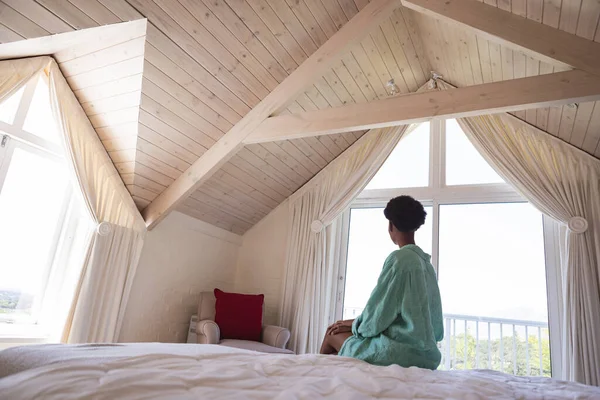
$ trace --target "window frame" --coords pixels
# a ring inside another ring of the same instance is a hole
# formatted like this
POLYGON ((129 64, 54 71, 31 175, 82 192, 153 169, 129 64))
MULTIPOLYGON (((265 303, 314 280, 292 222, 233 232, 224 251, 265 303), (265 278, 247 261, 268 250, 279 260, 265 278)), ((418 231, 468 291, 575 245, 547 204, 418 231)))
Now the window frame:
MULTIPOLYGON (((503 183, 456 185, 446 185, 446 119, 435 119, 430 121, 429 186, 423 187, 364 190, 341 216, 340 241, 339 257, 337 268, 340 272, 338 290, 336 294, 336 320, 342 319, 345 288, 351 210, 363 208, 384 208, 391 198, 401 195, 409 195, 422 202, 424 206, 432 206, 432 265, 439 276, 439 217, 441 205, 505 203, 522 203, 528 201, 509 184, 503 183)), ((559 270, 560 262, 559 248, 560 238, 560 224, 544 215, 542 222, 543 226, 548 308, 548 325, 550 333, 550 345, 552 369, 552 376, 561 376, 560 371, 562 353, 560 349, 561 337, 560 310, 560 274, 559 270)))
POLYGON ((63 149, 60 145, 39 137, 34 134, 24 130, 24 126, 26 118, 32 103, 36 88, 40 79, 44 80, 46 84, 49 84, 47 76, 41 72, 34 75, 26 85, 13 119, 13 123, 9 124, 0 120, 0 135, 6 134, 12 139, 23 142, 46 152, 59 158, 63 156, 63 149))
MULTIPOLYGON (((13 155, 17 148, 57 162, 64 162, 62 146, 28 132, 23 129, 36 89, 42 78, 48 84, 47 76, 41 72, 32 77, 25 87, 11 125, 0 120, 0 196, 4 186, 13 155)), ((59 220, 63 223, 58 223, 54 231, 46 265, 40 269, 44 276, 42 282, 43 288, 34 302, 31 316, 26 318, 18 317, 10 317, 11 314, 0 314, 0 325, 12 324, 12 333, 6 333, 0 330, 0 340, 5 341, 7 334, 11 337, 41 337, 45 335, 38 324, 50 277, 53 272, 55 260, 62 245, 64 233, 70 228, 73 222, 66 219, 67 214, 73 206, 73 191, 72 186, 68 184, 64 197, 63 203, 59 211, 59 220)))
MULTIPOLYGON (((47 286, 53 263, 60 245, 60 240, 65 223, 56 225, 52 238, 46 265, 41 270, 44 276, 42 280, 42 287, 44 288, 35 301, 32 307, 33 313, 29 318, 11 318, 9 314, 0 314, 0 323, 31 324, 37 323, 41 306, 41 302, 45 295, 45 289, 47 286)), ((31 145, 26 142, 12 139, 10 136, 6 136, 5 145, 2 149, 5 152, 1 155, 0 164, 0 196, 4 186, 9 167, 15 150, 19 149, 36 154, 37 156, 61 162, 59 157, 51 153, 31 145)), ((65 191, 63 203, 59 211, 59 221, 64 221, 71 202, 72 192, 70 184, 65 191)))

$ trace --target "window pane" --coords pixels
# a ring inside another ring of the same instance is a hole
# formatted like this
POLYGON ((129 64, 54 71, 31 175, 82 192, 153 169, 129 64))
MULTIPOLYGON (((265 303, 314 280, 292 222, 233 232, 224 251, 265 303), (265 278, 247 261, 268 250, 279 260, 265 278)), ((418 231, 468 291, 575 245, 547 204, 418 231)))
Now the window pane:
MULTIPOLYGON (((388 222, 383 213, 383 208, 368 208, 364 209, 352 209, 351 214, 346 275, 343 319, 355 318, 361 313, 377 281, 385 260, 390 253, 398 248, 390 239, 388 232, 388 222)), ((416 233, 415 241, 426 253, 431 254, 432 242, 432 207, 424 207, 428 215, 425 223, 416 233)))
POLYGON ((400 141, 389 157, 367 186, 365 190, 374 189, 400 188, 417 187, 425 187, 429 185, 429 157, 430 123, 421 123, 416 129, 400 140, 400 141))
POLYGON ((55 143, 59 143, 59 137, 56 123, 53 116, 49 100, 49 89, 45 80, 40 75, 34 94, 23 128, 24 130, 33 134, 41 138, 55 143))
POLYGON ((451 120, 446 120, 446 185, 453 185, 484 184, 489 183, 503 183, 504 181, 489 165, 470 142, 460 127, 457 121, 453 119, 451 120))
POLYGON ((63 165, 50 159, 17 147, 12 156, 6 178, 0 194, 0 317, 4 314, 10 314, 10 319, 23 320, 35 313, 36 308, 44 289, 44 283, 54 247, 67 187, 67 175, 63 165))
POLYGON ((4 122, 8 124, 12 124, 18 108, 21 99, 24 91, 25 85, 9 98, 4 101, 0 106, 0 121, 4 122))
POLYGON ((489 368, 519 375, 550 375, 547 299, 542 215, 528 203, 506 203, 500 204, 440 205, 439 262, 439 279, 443 308, 446 319, 446 333, 445 348, 443 365, 452 369, 489 368), (476 337, 479 332, 479 355, 477 360, 476 337), (501 325, 499 319, 513 320, 501 325), (542 350, 542 360, 538 355, 542 350))

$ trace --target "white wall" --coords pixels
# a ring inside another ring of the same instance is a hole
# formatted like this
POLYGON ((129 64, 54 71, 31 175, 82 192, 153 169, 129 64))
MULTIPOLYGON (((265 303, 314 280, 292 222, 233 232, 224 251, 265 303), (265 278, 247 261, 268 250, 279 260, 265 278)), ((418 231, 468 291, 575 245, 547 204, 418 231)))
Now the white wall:
POLYGON ((279 308, 283 283, 288 231, 288 204, 287 200, 256 225, 243 236, 243 243, 238 256, 235 290, 242 293, 265 294, 265 307, 264 324, 277 324, 279 319, 279 308))
POLYGON ((265 324, 278 324, 285 263, 288 228, 288 203, 286 201, 241 237, 180 213, 173 212, 153 230, 148 233, 132 289, 120 337, 121 342, 159 341, 164 342, 182 342, 186 340, 190 316, 196 313, 199 293, 219 287, 224 290, 265 295, 265 324))
POLYGON ((180 213, 173 212, 153 230, 148 232, 127 307, 124 324, 120 336, 120 342, 158 341, 163 342, 186 342, 190 316, 196 313, 199 293, 203 291, 211 291, 216 287, 229 291, 233 290, 236 277, 236 261, 242 241, 241 237, 180 213))

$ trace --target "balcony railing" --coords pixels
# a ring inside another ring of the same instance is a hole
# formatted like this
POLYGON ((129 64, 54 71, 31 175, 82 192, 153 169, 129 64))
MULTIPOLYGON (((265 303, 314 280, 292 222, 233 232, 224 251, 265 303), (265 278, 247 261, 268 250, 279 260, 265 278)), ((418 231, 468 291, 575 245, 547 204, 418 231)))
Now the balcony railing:
MULTIPOLYGON (((489 369, 522 376, 551 376, 548 322, 518 320, 447 314, 444 318, 444 340, 439 344, 442 357, 440 369, 447 370, 476 369, 489 369)), ((349 307, 344 309, 344 319, 356 318, 362 312, 362 308, 355 308, 349 307)))
POLYGON ((517 320, 448 314, 444 315, 445 325, 445 339, 439 344, 442 355, 441 369, 449 370, 456 369, 475 369, 484 368, 524 376, 551 376, 548 322, 517 320))

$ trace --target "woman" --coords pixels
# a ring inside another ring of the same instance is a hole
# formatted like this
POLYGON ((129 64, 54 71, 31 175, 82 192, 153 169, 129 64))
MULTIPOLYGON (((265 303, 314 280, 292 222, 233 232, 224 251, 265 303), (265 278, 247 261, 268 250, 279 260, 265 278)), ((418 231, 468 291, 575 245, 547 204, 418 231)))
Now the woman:
POLYGON ((436 343, 443 339, 443 323, 441 301, 435 272, 430 262, 430 256, 425 253, 415 244, 414 237, 415 233, 425 222, 426 213, 421 203, 408 196, 401 196, 390 200, 383 213, 388 220, 390 238, 399 248, 387 257, 377 284, 360 316, 354 320, 339 321, 328 328, 321 348, 321 354, 335 354, 360 359, 372 364, 385 366, 395 364, 405 367, 415 366, 434 370, 439 366, 441 355, 436 343))

